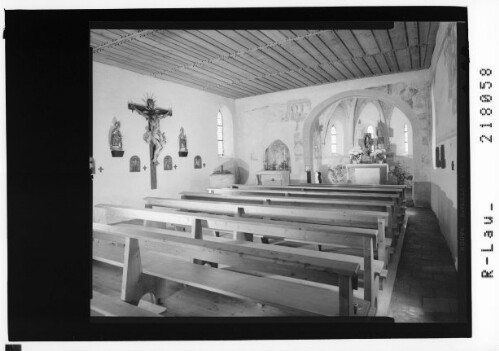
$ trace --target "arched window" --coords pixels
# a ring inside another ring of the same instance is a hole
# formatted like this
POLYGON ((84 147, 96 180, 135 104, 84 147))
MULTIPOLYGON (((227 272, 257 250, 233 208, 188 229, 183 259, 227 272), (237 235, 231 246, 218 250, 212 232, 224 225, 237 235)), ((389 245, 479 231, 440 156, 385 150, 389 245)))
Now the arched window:
POLYGON ((367 134, 370 134, 372 138, 373 136, 374 138, 374 127, 371 125, 370 124, 367 128, 367 134))
POLYGON ((336 127, 333 125, 331 128, 331 153, 337 153, 337 134, 336 127))
POLYGON ((223 118, 221 113, 219 110, 217 117, 217 134, 218 152, 218 156, 224 156, 224 152, 223 133, 223 118))
POLYGON ((408 128, 407 124, 404 124, 404 150, 405 154, 408 154, 409 152, 408 133, 408 128))

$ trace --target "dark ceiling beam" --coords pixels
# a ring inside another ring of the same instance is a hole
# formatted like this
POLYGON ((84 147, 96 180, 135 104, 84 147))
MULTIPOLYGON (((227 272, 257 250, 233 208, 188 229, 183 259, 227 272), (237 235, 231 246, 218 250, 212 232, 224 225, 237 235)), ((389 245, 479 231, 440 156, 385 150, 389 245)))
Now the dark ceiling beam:
POLYGON ((162 37, 155 33, 146 38, 140 38, 133 42, 139 45, 153 47, 155 52, 156 51, 167 57, 171 56, 175 56, 177 60, 181 60, 186 64, 196 62, 196 61, 206 59, 208 56, 199 50, 193 50, 177 42, 173 41, 168 42, 164 41, 162 37))
POLYGON ((375 34, 374 34, 372 30, 371 33, 372 36, 377 49, 383 59, 386 66, 388 70, 388 73, 391 73, 391 70, 387 59, 385 55, 386 53, 387 52, 382 52, 379 41, 375 34))
MULTIPOLYGON (((408 48, 409 44, 408 31, 407 26, 407 22, 403 22, 403 24, 404 34, 405 34, 404 38, 406 42, 406 45, 408 48)), ((408 50, 409 58, 409 64, 411 70, 413 68, 412 59, 412 55, 411 50, 408 50)))
POLYGON ((438 30, 439 26, 439 22, 431 22, 430 25, 428 32, 427 48, 426 50, 424 63, 424 67, 427 68, 431 65, 431 59, 435 45, 436 41, 436 34, 438 30))
POLYGON ((170 49, 175 48, 184 52, 192 56, 197 56, 202 57, 197 60, 206 60, 218 57, 219 54, 193 41, 188 38, 181 37, 180 35, 168 33, 165 31, 154 33, 151 37, 155 40, 161 43, 170 49))
POLYGON ((353 34, 359 45, 365 53, 367 55, 372 55, 372 66, 377 70, 378 74, 388 73, 389 69, 387 65, 383 55, 378 46, 374 37, 371 30, 366 30, 364 31, 352 31, 353 34))
POLYGON ((146 36, 154 32, 154 30, 140 30, 139 32, 132 34, 126 36, 116 40, 114 40, 96 47, 93 49, 93 53, 98 53, 103 50, 110 47, 114 46, 119 45, 122 43, 135 39, 137 37, 141 37, 146 36))
POLYGON ((183 72, 174 72, 167 75, 160 75, 166 80, 171 77, 189 82, 193 84, 197 84, 198 87, 203 90, 209 91, 213 89, 216 89, 220 91, 224 91, 227 93, 237 94, 241 96, 245 96, 252 95, 246 90, 242 90, 241 88, 232 86, 233 87, 226 87, 220 84, 214 83, 216 82, 209 81, 200 77, 195 77, 191 75, 187 74, 183 72))
POLYGON ((365 76, 374 75, 373 71, 371 69, 364 58, 365 53, 356 40, 354 35, 351 30, 337 30, 336 33, 340 40, 344 45, 356 66, 362 71, 365 76), (365 70, 367 67, 367 71, 365 70))
POLYGON ((334 32, 341 45, 346 51, 348 56, 348 60, 349 64, 355 68, 360 74, 358 78, 361 78, 367 75, 359 66, 354 60, 354 55, 341 37, 337 31, 334 32))
POLYGON ((388 30, 386 30, 387 35, 389 39, 390 45, 392 49, 391 51, 393 54, 394 61, 396 65, 397 69, 397 72, 401 72, 400 67, 397 56, 394 50, 394 47, 392 39, 388 30))
POLYGON ((234 90, 229 90, 220 88, 215 86, 211 86, 207 87, 207 86, 192 79, 190 80, 183 77, 179 77, 176 75, 171 75, 167 77, 158 77, 158 78, 166 81, 178 83, 184 85, 200 90, 206 91, 213 94, 217 94, 225 97, 234 98, 241 98, 247 95, 239 92, 235 92, 234 90))

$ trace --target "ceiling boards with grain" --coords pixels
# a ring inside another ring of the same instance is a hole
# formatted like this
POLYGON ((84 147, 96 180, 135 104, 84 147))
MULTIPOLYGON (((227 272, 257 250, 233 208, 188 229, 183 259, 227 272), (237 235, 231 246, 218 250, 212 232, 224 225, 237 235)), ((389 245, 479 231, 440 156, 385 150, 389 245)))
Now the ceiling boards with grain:
POLYGON ((393 29, 355 30, 146 30, 91 29, 91 45, 95 61, 165 80, 178 83, 230 98, 239 98, 297 88, 353 79, 429 68, 439 22, 395 22, 393 29))

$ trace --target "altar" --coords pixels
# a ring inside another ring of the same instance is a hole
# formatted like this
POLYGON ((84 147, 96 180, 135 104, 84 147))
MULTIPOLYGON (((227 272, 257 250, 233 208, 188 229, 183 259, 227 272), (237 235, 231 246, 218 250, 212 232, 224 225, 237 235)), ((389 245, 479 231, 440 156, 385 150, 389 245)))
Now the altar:
POLYGON ((349 183, 356 184, 386 184, 388 177, 388 164, 385 163, 381 164, 374 163, 370 164, 346 164, 347 175, 347 179, 349 183))

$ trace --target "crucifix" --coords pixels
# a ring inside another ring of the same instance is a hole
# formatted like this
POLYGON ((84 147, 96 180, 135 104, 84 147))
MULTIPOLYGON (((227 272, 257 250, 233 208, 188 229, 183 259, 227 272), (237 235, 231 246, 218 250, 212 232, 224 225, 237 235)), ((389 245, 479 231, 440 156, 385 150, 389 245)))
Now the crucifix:
POLYGON ((146 127, 146 133, 144 133, 143 138, 149 144, 150 156, 151 187, 151 189, 157 189, 156 167, 159 163, 157 160, 160 153, 163 148, 163 146, 166 142, 166 138, 164 134, 160 129, 160 120, 168 116, 172 116, 172 108, 166 109, 155 107, 155 100, 152 98, 147 98, 146 105, 141 105, 133 103, 128 103, 128 109, 135 111, 146 119, 148 123, 146 127))

